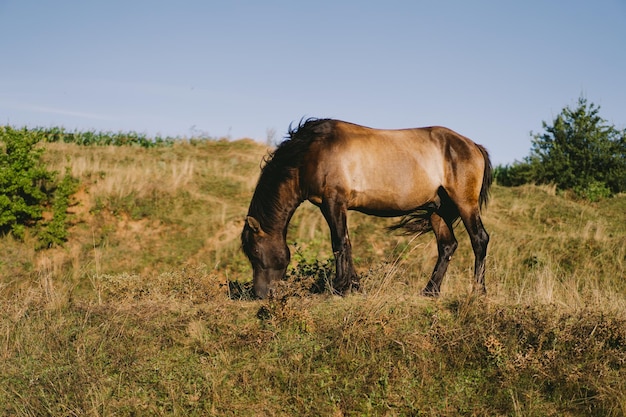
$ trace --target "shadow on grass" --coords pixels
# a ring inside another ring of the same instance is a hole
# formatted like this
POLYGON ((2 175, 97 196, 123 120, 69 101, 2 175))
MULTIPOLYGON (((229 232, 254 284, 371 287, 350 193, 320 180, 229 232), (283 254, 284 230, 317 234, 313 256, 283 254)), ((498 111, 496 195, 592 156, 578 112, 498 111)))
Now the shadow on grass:
POLYGON ((229 280, 227 284, 228 286, 228 295, 229 299, 234 300, 247 301, 256 300, 257 298, 254 292, 253 283, 250 281, 246 282, 234 281, 229 280))
MULTIPOLYGON (((288 277, 285 279, 274 283, 270 297, 273 298, 296 297, 303 297, 309 295, 314 295, 328 293, 332 293, 332 288, 329 280, 319 277, 316 279, 305 279, 288 277)), ((254 294, 253 282, 228 281, 228 296, 230 300, 245 301, 251 301, 260 299, 254 294)))
MULTIPOLYGON (((301 262, 288 271, 284 279, 277 281, 273 283, 270 298, 303 297, 333 292, 332 285, 332 276, 334 269, 332 260, 324 262, 316 261, 308 263, 301 262)), ((258 299, 255 294, 252 282, 228 281, 228 295, 231 300, 250 301, 258 299)))

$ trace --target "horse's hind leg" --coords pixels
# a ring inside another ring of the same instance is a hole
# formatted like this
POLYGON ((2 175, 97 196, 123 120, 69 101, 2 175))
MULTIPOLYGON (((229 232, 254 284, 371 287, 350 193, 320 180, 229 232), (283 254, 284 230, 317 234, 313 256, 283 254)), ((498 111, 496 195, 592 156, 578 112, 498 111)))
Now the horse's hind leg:
POLYGON ((426 286, 422 291, 422 295, 434 297, 439 295, 442 281, 448 267, 450 261, 458 245, 452 229, 452 222, 445 219, 435 212, 431 215, 430 219, 437 242, 438 252, 438 258, 430 279, 426 286))
POLYGON ((469 235, 475 256, 474 278, 475 277, 474 289, 482 293, 486 293, 485 278, 485 261, 489 240, 489 236, 482 223, 478 208, 477 207, 471 210, 466 210, 460 209, 461 218, 469 235))

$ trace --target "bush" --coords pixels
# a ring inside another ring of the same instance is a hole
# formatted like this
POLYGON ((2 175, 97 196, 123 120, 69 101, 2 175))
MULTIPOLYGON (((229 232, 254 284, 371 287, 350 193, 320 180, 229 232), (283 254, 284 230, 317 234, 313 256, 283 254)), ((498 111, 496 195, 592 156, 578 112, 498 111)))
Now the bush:
POLYGON ((596 202, 604 198, 607 198, 611 196, 611 190, 604 183, 597 181, 591 181, 588 185, 584 186, 576 186, 573 190, 578 197, 594 202, 596 202))
POLYGON ((538 183, 555 183, 559 189, 583 189, 596 188, 599 183, 614 193, 626 191, 626 131, 619 131, 613 126, 609 125, 599 115, 600 108, 587 103, 586 99, 581 97, 575 110, 567 107, 555 118, 552 125, 542 122, 545 132, 533 136, 533 144, 529 161, 533 166, 534 179, 538 183))
POLYGON ((152 139, 141 133, 133 132, 108 132, 86 131, 82 132, 78 131, 68 131, 61 127, 54 127, 52 128, 40 128, 32 129, 32 132, 40 136, 42 141, 47 142, 54 142, 73 143, 82 146, 137 146, 145 148, 149 148, 161 146, 171 146, 176 140, 170 137, 164 138, 158 136, 152 139))
POLYGON ((508 187, 526 183, 555 184, 559 190, 572 190, 581 197, 594 200, 626 191, 626 130, 619 130, 599 116, 600 107, 587 103, 587 99, 580 97, 576 108, 565 107, 550 125, 544 121, 543 126, 545 132, 533 135, 531 154, 521 162, 510 165, 496 167, 494 174, 497 182, 508 187))
POLYGON ((18 130, 5 126, 0 128, 0 234, 10 233, 18 239, 23 239, 27 227, 39 226, 35 232, 39 238, 41 248, 63 243, 67 238, 66 219, 70 196, 75 192, 77 183, 67 170, 60 183, 56 183, 57 172, 47 170, 41 159, 44 149, 37 146, 42 140, 41 132, 24 129, 18 130), (47 224, 40 224, 44 208, 52 208, 52 218, 47 224))
POLYGON ((510 165, 501 166, 501 165, 495 167, 493 171, 494 178, 497 184, 505 186, 517 186, 532 182, 532 167, 529 163, 516 161, 516 162, 510 165))
POLYGON ((44 204, 47 199, 47 187, 54 177, 54 173, 48 171, 41 161, 43 149, 35 147, 39 141, 39 136, 26 130, 16 130, 9 127, 1 127, 0 132, 0 232, 5 234, 9 232, 19 238, 23 238, 25 227, 33 224, 41 218, 44 204))
POLYGON ((60 245, 67 240, 68 232, 66 226, 67 212, 70 202, 71 195, 75 193, 78 185, 78 180, 72 177, 69 168, 67 168, 64 177, 56 188, 54 192, 52 207, 53 211, 53 217, 47 224, 40 236, 40 243, 42 247, 50 247, 56 245, 60 245))

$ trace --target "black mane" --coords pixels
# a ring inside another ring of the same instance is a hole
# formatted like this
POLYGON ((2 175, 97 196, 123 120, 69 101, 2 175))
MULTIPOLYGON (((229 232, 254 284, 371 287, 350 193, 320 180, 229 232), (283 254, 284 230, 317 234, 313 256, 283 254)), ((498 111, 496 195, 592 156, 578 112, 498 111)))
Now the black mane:
POLYGON ((279 198, 278 186, 286 181, 292 179, 302 165, 305 157, 312 143, 325 138, 332 134, 333 126, 333 121, 329 119, 320 119, 311 118, 301 121, 295 129, 290 124, 287 137, 277 148, 263 159, 260 176, 247 214, 254 217, 258 220, 265 231, 270 231, 275 227, 279 227, 276 216, 281 208, 281 202, 279 198))

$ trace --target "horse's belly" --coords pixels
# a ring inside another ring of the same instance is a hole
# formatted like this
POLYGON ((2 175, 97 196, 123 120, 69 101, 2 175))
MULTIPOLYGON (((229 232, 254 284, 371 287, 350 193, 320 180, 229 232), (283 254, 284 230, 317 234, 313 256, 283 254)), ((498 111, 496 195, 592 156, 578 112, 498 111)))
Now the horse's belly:
POLYGON ((411 175, 407 175, 402 179, 386 180, 379 178, 372 181, 368 184, 357 181, 354 181, 351 193, 350 204, 351 208, 364 211, 372 211, 395 212, 402 213, 411 211, 426 204, 436 198, 439 185, 425 179, 421 183, 415 180, 411 175))
POLYGON ((319 158, 325 162, 317 165, 308 174, 308 199, 315 204, 321 204, 323 199, 332 195, 343 195, 350 209, 373 213, 407 213, 427 204, 437 198, 438 189, 442 184, 443 173, 438 159, 432 156, 428 158, 419 158, 414 155, 407 155, 405 147, 399 147, 394 142, 376 153, 364 152, 358 147, 353 147, 343 152, 328 154, 326 158, 319 158))
POLYGON ((399 214, 411 211, 427 203, 430 199, 436 195, 422 196, 419 198, 401 195, 383 190, 371 190, 364 192, 353 192, 350 200, 349 207, 356 210, 376 212, 394 212, 399 214))

